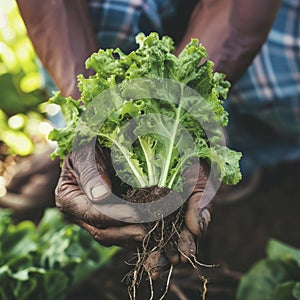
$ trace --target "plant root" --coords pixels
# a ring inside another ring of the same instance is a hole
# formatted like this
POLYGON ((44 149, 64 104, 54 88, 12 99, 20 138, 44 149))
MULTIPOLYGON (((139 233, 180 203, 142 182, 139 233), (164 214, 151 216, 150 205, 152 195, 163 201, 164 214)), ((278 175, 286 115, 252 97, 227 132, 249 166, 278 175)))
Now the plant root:
POLYGON ((170 282, 172 273, 173 271, 173 265, 171 265, 167 279, 166 286, 165 290, 163 294, 159 299, 159 300, 163 300, 167 294, 168 292, 170 282))
MULTIPOLYGON (((199 267, 215 267, 218 265, 210 265, 204 264, 198 261, 195 255, 196 249, 188 255, 182 251, 178 245, 180 234, 184 227, 185 205, 183 205, 170 215, 165 217, 161 216, 157 221, 144 224, 147 233, 142 242, 141 247, 137 249, 136 256, 136 262, 133 269, 123 278, 128 283, 128 293, 131 300, 136 300, 137 294, 137 290, 143 278, 147 278, 149 282, 150 294, 150 300, 154 299, 153 277, 163 271, 169 269, 164 291, 159 300, 163 300, 167 294, 169 289, 172 273, 175 266, 164 263, 162 255, 171 255, 172 253, 167 252, 175 249, 177 253, 179 252, 192 266, 197 272, 199 278, 203 283, 203 287, 202 300, 205 300, 208 280, 201 275, 199 267)), ((129 190, 124 197, 127 201, 144 203, 157 200, 168 194, 170 190, 166 188, 151 187, 135 190, 129 190)), ((182 201, 182 199, 175 199, 175 201, 182 201)), ((145 211, 141 211, 142 214, 148 213, 145 211)))
POLYGON ((203 276, 201 276, 201 278, 203 282, 203 289, 202 296, 202 300, 205 300, 206 299, 207 289, 208 279, 203 276))

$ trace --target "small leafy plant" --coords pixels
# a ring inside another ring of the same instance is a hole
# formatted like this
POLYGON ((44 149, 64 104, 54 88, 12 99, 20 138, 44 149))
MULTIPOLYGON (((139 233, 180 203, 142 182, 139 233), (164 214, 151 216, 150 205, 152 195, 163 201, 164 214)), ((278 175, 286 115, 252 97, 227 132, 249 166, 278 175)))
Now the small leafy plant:
MULTIPOLYGON (((85 79, 82 75, 78 75, 78 85, 81 92, 80 101, 62 97, 58 92, 50 101, 61 105, 68 126, 62 129, 54 129, 49 137, 59 144, 52 156, 59 156, 63 158, 72 151, 74 140, 81 144, 88 142, 96 135, 100 145, 111 150, 116 174, 130 187, 124 199, 133 202, 151 202, 162 198, 171 191, 182 192, 184 185, 183 172, 197 160, 201 159, 211 167, 216 165, 218 180, 228 184, 236 184, 241 178, 239 167, 239 161, 241 154, 222 145, 222 128, 228 123, 228 116, 222 105, 230 86, 224 75, 212 71, 213 63, 208 60, 205 48, 194 38, 177 57, 173 53, 174 48, 172 39, 168 37, 159 38, 158 34, 152 32, 148 37, 140 33, 136 39, 139 46, 137 50, 126 55, 119 49, 100 50, 92 55, 86 62, 86 67, 94 70, 96 74, 85 79)), ((142 250, 134 274, 138 274, 135 278, 141 278, 145 261, 153 251, 164 252, 167 246, 178 249, 178 237, 184 225, 185 204, 183 200, 181 207, 172 214, 155 222, 146 223, 145 227, 149 232, 144 241, 142 250)), ((135 279, 133 285, 139 284, 135 279)))
POLYGON ((300 250, 273 239, 271 239, 268 243, 266 251, 266 257, 255 264, 245 276, 241 280, 239 287, 238 287, 236 299, 239 300, 300 300, 300 250))
POLYGON ((115 254, 118 249, 117 247, 107 248, 98 246, 98 243, 90 239, 88 233, 76 225, 70 224, 66 224, 57 210, 55 208, 46 210, 45 214, 38 227, 30 221, 24 221, 15 225, 13 221, 11 212, 4 209, 0 209, 0 300, 29 300, 36 299, 59 300, 66 299, 69 294, 74 287, 88 277, 91 273, 110 261, 111 257, 115 254))

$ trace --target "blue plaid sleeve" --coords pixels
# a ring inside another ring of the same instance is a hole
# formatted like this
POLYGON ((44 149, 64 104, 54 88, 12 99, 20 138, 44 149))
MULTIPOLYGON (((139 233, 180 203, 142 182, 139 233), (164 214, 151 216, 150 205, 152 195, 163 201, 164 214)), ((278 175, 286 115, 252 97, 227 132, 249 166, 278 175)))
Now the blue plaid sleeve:
POLYGON ((250 67, 245 74, 232 90, 230 101, 234 102, 241 114, 250 114, 256 118, 272 127, 275 130, 285 135, 300 137, 300 1, 296 0, 284 0, 266 42, 250 67))
POLYGON ((248 70, 231 91, 227 106, 230 116, 230 120, 228 128, 228 137, 230 146, 243 152, 243 158, 241 162, 242 171, 245 175, 251 173, 254 169, 274 165, 280 162, 299 160, 300 156, 300 0, 283 0, 282 4, 266 42, 248 70))
POLYGON ((176 0, 88 0, 88 6, 92 22, 100 48, 113 48, 120 47, 125 52, 130 52, 136 48, 135 37, 139 32, 144 32, 146 35, 153 31, 160 33, 162 33, 162 25, 163 19, 168 17, 174 13, 176 0))

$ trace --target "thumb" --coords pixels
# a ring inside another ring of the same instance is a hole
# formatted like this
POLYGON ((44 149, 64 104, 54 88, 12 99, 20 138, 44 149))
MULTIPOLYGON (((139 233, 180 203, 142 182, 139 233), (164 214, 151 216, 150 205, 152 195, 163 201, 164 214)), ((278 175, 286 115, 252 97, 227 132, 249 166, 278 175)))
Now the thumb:
POLYGON ((202 194, 200 192, 196 192, 198 193, 193 194, 190 199, 189 198, 185 217, 185 222, 186 226, 191 233, 196 236, 200 238, 205 232, 211 220, 211 214, 213 207, 213 201, 206 205, 205 207, 201 206, 201 198, 202 194))
POLYGON ((213 205, 213 199, 215 195, 215 189, 213 184, 208 180, 209 174, 209 168, 205 161, 200 160, 200 164, 193 164, 186 170, 184 174, 185 180, 185 189, 189 191, 191 195, 187 203, 187 209, 185 215, 185 223, 189 231, 198 237, 201 237, 206 230, 211 219, 211 213, 213 205))
POLYGON ((111 183, 108 174, 109 161, 109 157, 102 148, 95 145, 95 139, 88 143, 78 149, 73 150, 72 154, 72 158, 73 168, 79 185, 86 195, 93 203, 97 203, 104 200, 110 195, 111 191, 111 183))

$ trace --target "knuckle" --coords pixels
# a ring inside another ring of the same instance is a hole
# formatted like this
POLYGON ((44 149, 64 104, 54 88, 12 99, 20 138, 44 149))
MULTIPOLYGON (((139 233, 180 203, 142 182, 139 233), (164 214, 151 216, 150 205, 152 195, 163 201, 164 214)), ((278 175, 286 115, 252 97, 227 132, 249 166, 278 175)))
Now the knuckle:
POLYGON ((142 242, 144 238, 144 234, 140 233, 138 233, 135 237, 134 241, 135 240, 137 242, 142 242))
POLYGON ((81 219, 85 222, 91 223, 89 222, 91 222, 90 218, 91 220, 89 212, 86 208, 82 213, 81 215, 81 219))
POLYGON ((70 201, 70 193, 68 193, 68 184, 67 186, 61 177, 55 189, 55 202, 57 207, 60 211, 65 212, 65 211, 69 205, 68 204, 70 201))
POLYGON ((64 197, 62 196, 64 196, 62 192, 61 191, 61 187, 62 186, 58 185, 55 190, 55 202, 56 206, 61 212, 65 212, 66 208, 65 205, 65 201, 63 201, 64 197))
POLYGON ((96 230, 98 229, 92 227, 92 228, 89 229, 89 232, 93 239, 100 243, 101 243, 102 239, 100 233, 99 235, 99 230, 96 230))
POLYGON ((112 243, 109 238, 105 237, 107 236, 103 233, 103 230, 93 227, 92 227, 88 230, 93 239, 102 245, 107 247, 112 246, 112 243))
POLYGON ((71 153, 67 155, 63 162, 62 169, 62 174, 68 173, 73 169, 72 154, 73 153, 71 153))

